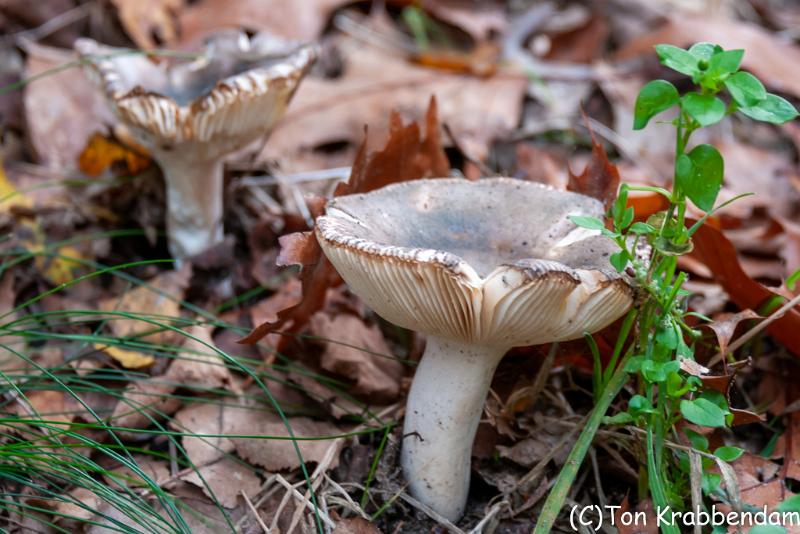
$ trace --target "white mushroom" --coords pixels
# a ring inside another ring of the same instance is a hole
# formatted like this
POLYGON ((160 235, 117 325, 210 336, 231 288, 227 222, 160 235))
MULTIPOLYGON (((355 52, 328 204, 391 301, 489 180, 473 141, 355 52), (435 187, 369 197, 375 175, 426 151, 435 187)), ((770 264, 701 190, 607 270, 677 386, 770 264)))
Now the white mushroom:
POLYGON ((75 47, 87 64, 89 72, 102 89, 116 115, 151 153, 163 171, 167 187, 167 232, 170 251, 177 260, 193 256, 223 240, 223 158, 268 133, 284 112, 300 80, 314 61, 316 55, 314 47, 288 43, 260 36, 249 39, 241 32, 224 32, 209 40, 203 54, 193 62, 155 63, 141 53, 101 45, 89 39, 79 39, 75 47))
POLYGON ((602 203, 589 197, 507 178, 492 178, 472 182, 461 179, 420 180, 391 185, 369 193, 337 197, 328 203, 325 215, 317 220, 316 235, 324 252, 353 291, 390 323, 428 334, 426 349, 415 375, 406 407, 401 462, 412 495, 452 521, 463 514, 468 492, 472 445, 493 374, 502 356, 512 347, 574 339, 607 326, 630 308, 634 295, 627 279, 612 269, 607 258, 615 249, 611 240, 573 225, 568 215, 604 216, 602 203))

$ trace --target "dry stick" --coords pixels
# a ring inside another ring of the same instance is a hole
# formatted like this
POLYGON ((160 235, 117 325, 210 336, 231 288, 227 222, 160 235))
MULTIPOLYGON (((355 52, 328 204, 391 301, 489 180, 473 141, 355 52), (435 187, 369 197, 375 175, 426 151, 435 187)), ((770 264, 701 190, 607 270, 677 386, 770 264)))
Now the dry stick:
POLYGON ((507 500, 503 500, 494 504, 481 521, 475 525, 475 527, 467 534, 482 534, 484 527, 504 508, 508 508, 511 506, 507 500))
MULTIPOLYGON (((342 495, 343 499, 335 499, 342 501, 340 505, 344 508, 356 513, 364 519, 369 521, 371 518, 361 507, 358 503, 356 503, 343 487, 338 483, 329 477, 326 472, 323 476, 326 482, 338 493, 342 495)), ((331 493, 328 492, 331 499, 336 498, 329 494, 331 493)))
POLYGON ((763 321, 748 331, 728 346, 726 353, 719 352, 708 362, 708 367, 712 367, 723 359, 727 353, 733 353, 739 348, 775 321, 784 316, 787 312, 800 303, 800 294, 787 302, 774 313, 770 315, 763 321))
POLYGON ((609 407, 627 381, 628 376, 625 368, 628 358, 623 358, 618 367, 606 386, 595 407, 588 417, 585 425, 566 461, 545 503, 541 514, 534 530, 534 534, 549 534, 562 508, 585 456, 609 407))
MULTIPOLYGON (((287 495, 292 495, 305 508, 313 512, 314 508, 309 499, 305 497, 291 484, 279 474, 275 476, 277 481, 288 490, 287 495)), ((333 528, 335 528, 335 524, 328 515, 318 508, 317 509, 320 517, 323 522, 333 528)), ((305 482, 302 480, 301 484, 305 482)))
POLYGON ((265 534, 270 534, 270 531, 261 518, 256 508, 255 508, 244 490, 240 490, 240 493, 244 499, 247 505, 265 534))

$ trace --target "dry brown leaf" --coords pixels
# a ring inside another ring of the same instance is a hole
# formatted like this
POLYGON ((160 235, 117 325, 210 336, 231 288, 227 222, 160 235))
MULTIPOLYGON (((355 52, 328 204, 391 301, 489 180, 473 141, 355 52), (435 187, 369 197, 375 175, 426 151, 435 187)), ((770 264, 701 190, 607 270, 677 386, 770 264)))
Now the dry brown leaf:
MULTIPOLYGON (((260 466, 269 471, 291 470, 300 466, 300 461, 286 427, 277 415, 263 410, 251 410, 239 409, 238 413, 226 412, 226 434, 259 436, 261 438, 231 438, 235 446, 238 455, 249 462, 260 466)), ((303 417, 293 417, 288 421, 296 438, 310 438, 340 435, 341 431, 333 424, 323 421, 318 421, 303 417)), ((305 462, 321 462, 332 442, 326 439, 324 440, 300 440, 296 441, 305 462)), ((338 463, 338 456, 331 461, 330 468, 334 468, 338 463)))
POLYGON ((205 388, 230 388, 233 383, 233 375, 223 359, 204 343, 214 346, 209 328, 201 326, 191 326, 186 332, 199 340, 186 337, 181 350, 165 374, 165 380, 192 387, 205 388))
MULTIPOLYGON (((398 113, 392 112, 390 120, 390 136, 383 149, 372 153, 367 151, 367 138, 362 143, 352 169, 348 182, 338 184, 333 196, 367 192, 395 182, 411 180, 426 177, 443 177, 449 174, 449 162, 441 144, 436 99, 431 97, 426 115, 426 134, 421 138, 420 126, 415 123, 404 125, 398 113)), ((258 325, 241 343, 254 343, 268 334, 282 328, 289 332, 295 332, 304 326, 312 315, 324 307, 327 288, 340 283, 341 279, 325 256, 312 232, 281 236, 282 249, 278 259, 280 265, 301 265, 302 299, 298 304, 278 311, 276 320, 258 325)), ((314 202, 308 206, 314 218, 322 214, 322 202, 314 202)))
POLYGON ((92 132, 103 130, 103 125, 114 121, 104 101, 80 69, 73 68, 46 74, 50 70, 77 59, 73 52, 34 44, 26 45, 28 54, 26 68, 26 76, 44 76, 25 86, 24 96, 27 131, 39 163, 62 172, 76 169, 79 156, 92 132))
POLYGON ((373 402, 380 403, 394 401, 400 393, 400 379, 403 373, 403 365, 393 356, 377 325, 368 326, 358 317, 347 314, 339 314, 334 316, 324 312, 320 312, 311 317, 310 324, 310 332, 321 341, 327 340, 320 362, 321 368, 355 381, 352 393, 367 396, 373 402))
POLYGON ((740 322, 755 319, 764 319, 749 308, 735 314, 727 314, 706 325, 713 330, 716 335, 721 354, 727 354, 727 348, 734 335, 736 329, 740 322))
POLYGON ((590 161, 579 176, 569 171, 569 180, 567 186, 568 190, 590 196, 601 201, 607 209, 612 205, 616 197, 620 181, 620 176, 617 167, 609 161, 605 149, 596 139, 589 126, 592 142, 592 156, 590 161))
MULTIPOLYGON (((99 305, 101 310, 109 312, 127 312, 138 315, 154 314, 163 316, 178 317, 180 308, 179 301, 183 299, 183 293, 188 286, 191 273, 191 265, 186 263, 178 270, 164 272, 149 281, 144 285, 136 287, 128 291, 121 296, 114 296, 102 300, 99 305)), ((116 337, 125 338, 153 330, 158 327, 151 323, 135 319, 115 317, 108 325, 116 337)), ((139 337, 138 340, 145 340, 158 344, 166 344, 175 338, 175 333, 168 330, 139 337)))
POLYGON ((365 519, 360 517, 354 517, 352 518, 341 519, 337 521, 333 534, 381 534, 381 532, 376 526, 365 519))
POLYGON ((717 43, 725 49, 737 49, 742 48, 746 50, 741 67, 751 71, 768 86, 775 90, 790 93, 800 98, 800 79, 795 75, 796 67, 800 62, 800 47, 783 40, 773 33, 752 24, 731 19, 696 17, 674 16, 665 24, 654 31, 650 31, 628 43, 616 54, 619 60, 642 54, 652 55, 654 46, 661 43, 685 46, 702 41, 717 43))
MULTIPOLYGON (((122 397, 116 406, 111 418, 114 426, 133 428, 145 428, 151 425, 153 420, 159 420, 174 413, 181 406, 181 401, 171 396, 176 388, 174 384, 165 382, 161 376, 148 379, 142 379, 131 382, 124 392, 122 397)), ((136 437, 142 438, 142 434, 136 437)))
MULTIPOLYGON (((262 31, 285 38, 309 41, 316 40, 327 23, 332 12, 337 8, 353 0, 304 0, 300 2, 287 2, 283 0, 238 0, 234 2, 227 0, 201 0, 192 3, 178 14, 178 22, 180 29, 180 44, 198 44, 208 34, 226 27, 244 28, 251 31, 262 31)), ((168 40, 166 44, 177 44, 168 40)))
POLYGON ((91 491, 85 488, 79 487, 68 492, 68 499, 77 502, 72 502, 60 499, 56 501, 54 522, 65 528, 74 528, 73 532, 80 532, 78 523, 92 519, 102 502, 101 498, 91 491))
POLYGON ((252 468, 235 459, 226 457, 210 465, 199 467, 198 471, 193 471, 182 477, 182 479, 193 484, 202 489, 203 493, 210 498, 215 497, 221 505, 227 508, 235 508, 243 491, 250 499, 258 493, 261 483, 259 477, 254 473, 252 468))
POLYGON ((72 421, 73 415, 67 413, 65 392, 57 390, 33 390, 25 393, 25 399, 19 398, 14 409, 17 414, 25 418, 40 418, 44 420, 66 422, 72 421))
MULTIPOLYGON (((225 434, 225 424, 228 419, 237 415, 240 410, 219 404, 199 402, 189 405, 177 412, 170 423, 171 427, 179 431, 191 434, 225 434), (229 407, 233 414, 228 415, 229 407)), ((182 444, 188 458, 194 464, 198 466, 207 465, 234 450, 234 444, 230 439, 222 437, 200 437, 185 435, 182 439, 182 444)))
MULTIPOLYGON (((694 249, 691 255, 703 262, 714 274, 715 279, 726 291, 741 309, 757 309, 776 294, 746 275, 738 262, 736 249, 721 231, 705 223, 693 236, 694 249)), ((770 334, 784 344, 788 350, 800 354, 800 312, 789 310, 784 316, 771 324, 767 329, 770 334)))
POLYGON ((506 15, 504 5, 494 2, 466 2, 462 0, 423 0, 420 5, 429 13, 439 19, 462 29, 477 41, 483 41, 489 38, 492 33, 502 34, 508 26, 509 20, 506 15))
MULTIPOLYGON (((439 113, 442 122, 448 124, 459 143, 471 158, 481 160, 486 157, 490 142, 514 130, 518 123, 527 81, 521 78, 495 77, 487 79, 433 70, 410 64, 404 59, 348 38, 341 38, 338 46, 344 63, 344 74, 336 79, 307 78, 299 88, 283 119, 279 123, 261 155, 262 159, 280 161, 283 169, 296 172, 332 166, 329 155, 321 162, 316 156, 315 148, 345 142, 354 148, 362 142, 364 125, 369 124, 372 141, 377 146, 389 132, 386 109, 402 110, 404 118, 420 119, 424 114, 429 95, 435 95, 440 105, 439 113)), ((352 156, 350 151, 337 162, 345 166, 352 156)))
POLYGON ((126 32, 138 47, 145 49, 152 49, 163 43, 174 43, 177 38, 176 17, 184 5, 184 0, 111 0, 118 11, 119 18, 126 32))
POLYGON ((94 133, 89 139, 85 147, 79 156, 78 167, 84 173, 92 177, 97 177, 105 170, 116 164, 121 164, 125 167, 120 173, 124 175, 135 175, 145 170, 151 166, 151 160, 123 145, 114 139, 105 136, 99 133, 94 133))

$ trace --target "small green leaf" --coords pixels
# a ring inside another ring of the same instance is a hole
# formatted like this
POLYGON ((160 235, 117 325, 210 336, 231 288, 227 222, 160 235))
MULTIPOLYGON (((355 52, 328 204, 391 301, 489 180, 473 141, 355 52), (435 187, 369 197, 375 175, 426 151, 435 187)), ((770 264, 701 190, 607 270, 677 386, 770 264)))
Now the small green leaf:
POLYGON ((721 483, 722 479, 720 474, 714 473, 704 472, 702 478, 701 486, 704 494, 708 495, 716 493, 721 491, 721 483))
POLYGON ((708 61, 714 53, 717 46, 711 43, 705 42, 700 42, 691 46, 688 51, 691 54, 699 60, 704 60, 708 61))
POLYGON ((574 223, 577 226, 589 229, 596 230, 601 230, 605 229, 605 224, 599 219, 595 217, 587 216, 569 216, 570 221, 574 223))
POLYGON ((632 356, 628 361, 625 368, 628 373, 638 373, 642 365, 646 359, 640 355, 632 356))
POLYGON ((675 326, 671 321, 667 320, 660 324, 656 331, 655 338, 656 343, 671 350, 677 349, 679 334, 675 326))
POLYGON ((737 49, 735 50, 729 50, 716 53, 708 60, 709 65, 705 76, 722 81, 730 75, 738 70, 744 53, 744 49, 737 49))
POLYGON ((777 512, 800 512, 800 493, 787 498, 776 507, 777 512))
POLYGON ((676 163, 676 183, 699 208, 705 211, 711 210, 721 187, 724 173, 724 161, 717 149, 710 145, 704 144, 696 147, 686 155, 681 155, 676 163))
POLYGON ((689 76, 694 76, 698 71, 698 58, 686 50, 672 45, 664 44, 654 46, 662 64, 676 71, 689 76))
POLYGON ((711 95, 704 95, 694 92, 685 95, 682 99, 681 104, 682 108, 702 126, 705 127, 716 123, 723 119, 726 111, 726 107, 723 101, 716 97, 711 95))
POLYGON ((756 77, 747 72, 737 72, 724 81, 725 86, 732 97, 740 107, 749 107, 757 105, 766 98, 767 94, 765 87, 756 77))
POLYGON ((675 398, 681 397, 691 389, 691 384, 685 382, 679 373, 675 372, 671 372, 667 377, 666 383, 668 396, 675 398))
POLYGON ((610 255, 609 260, 613 267, 620 273, 624 271, 629 261, 628 253, 624 249, 610 255))
POLYGON ((714 451, 714 455, 726 462, 732 462, 738 459, 745 451, 741 448, 730 446, 721 446, 714 451))
POLYGON ((633 395, 629 401, 629 405, 628 410, 634 417, 643 414, 654 413, 654 410, 649 400, 641 395, 633 395))
POLYGON ((603 418, 603 424, 608 425, 614 425, 627 424, 633 422, 633 418, 630 413, 626 412, 621 412, 612 416, 608 416, 603 418))
POLYGON ((755 120, 777 124, 782 124, 797 117, 798 113, 792 104, 778 95, 767 93, 765 99, 753 106, 740 108, 740 111, 749 117, 755 120))
POLYGON ((657 232, 656 228, 649 224, 644 222, 636 222, 631 226, 630 231, 637 234, 651 234, 657 232))
POLYGON ((708 451, 709 445, 708 439, 704 436, 696 431, 684 426, 683 431, 687 437, 693 448, 703 452, 708 451))
POLYGON ((635 216, 633 207, 629 207, 622 213, 620 223, 619 221, 620 228, 624 229, 631 225, 635 216))
POLYGON ((663 80, 654 80, 645 85, 640 91, 637 97, 635 105, 634 122, 633 130, 639 130, 645 127, 652 117, 670 108, 679 102, 680 98, 678 91, 671 83, 663 80))
POLYGON ((680 405, 680 412, 686 420, 694 424, 707 427, 715 428, 726 427, 726 422, 725 417, 726 413, 715 404, 708 400, 703 398, 699 398, 694 400, 681 400, 680 405))

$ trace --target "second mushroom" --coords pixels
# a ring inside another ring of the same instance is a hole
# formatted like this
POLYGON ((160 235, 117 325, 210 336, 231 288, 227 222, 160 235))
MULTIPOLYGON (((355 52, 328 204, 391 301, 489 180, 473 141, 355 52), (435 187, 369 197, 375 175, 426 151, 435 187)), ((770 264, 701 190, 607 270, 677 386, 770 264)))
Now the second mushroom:
POLYGON ((148 149, 163 171, 167 189, 167 231, 170 253, 178 260, 194 256, 223 240, 223 157, 266 135, 283 114, 299 82, 314 61, 316 54, 313 46, 288 43, 259 35, 251 39, 241 32, 223 32, 208 41, 205 51, 195 61, 172 64, 164 56, 158 64, 141 53, 101 45, 89 39, 80 39, 75 46, 109 101, 114 112, 142 145, 148 149))
POLYGON ((316 235, 324 252, 353 291, 383 318, 399 326, 427 334, 426 350, 415 373, 406 408, 400 461, 412 495, 451 521, 462 516, 468 496, 472 445, 495 368, 509 348, 580 338, 585 333, 598 331, 624 314, 633 304, 633 291, 626 277, 612 269, 607 258, 615 251, 613 243, 596 232, 574 226, 569 215, 603 216, 603 204, 592 198, 513 179, 495 178, 472 182, 461 179, 420 180, 391 185, 369 193, 338 197, 327 203, 326 214, 317 220, 316 235))

